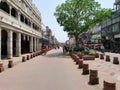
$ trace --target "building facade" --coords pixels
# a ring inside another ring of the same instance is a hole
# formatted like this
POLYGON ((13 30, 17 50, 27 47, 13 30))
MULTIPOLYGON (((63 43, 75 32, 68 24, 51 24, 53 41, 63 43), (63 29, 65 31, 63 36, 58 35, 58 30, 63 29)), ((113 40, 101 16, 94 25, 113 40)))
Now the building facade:
POLYGON ((107 50, 111 50, 115 51, 116 50, 120 50, 120 46, 119 48, 120 44, 120 0, 115 0, 114 7, 115 12, 113 12, 112 17, 111 19, 108 19, 104 21, 101 27, 101 32, 102 42, 107 50))
POLYGON ((91 31, 91 42, 94 44, 101 44, 101 25, 98 24, 92 28, 91 31))
POLYGON ((14 56, 19 56, 24 53, 34 52, 40 49, 39 42, 39 38, 43 37, 42 36, 41 31, 41 15, 40 13, 32 2, 32 0, 1 0, 0 3, 0 59, 3 58, 12 58, 14 56))

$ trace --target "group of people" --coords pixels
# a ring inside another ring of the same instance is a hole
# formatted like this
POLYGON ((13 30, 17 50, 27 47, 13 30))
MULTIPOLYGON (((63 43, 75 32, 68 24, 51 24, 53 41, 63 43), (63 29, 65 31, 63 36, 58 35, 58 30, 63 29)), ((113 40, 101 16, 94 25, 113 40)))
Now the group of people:
MULTIPOLYGON (((75 50, 75 46, 70 47, 68 44, 65 44, 63 47, 63 54, 65 54, 70 51, 71 47, 73 51, 74 48, 75 50)), ((92 48, 89 47, 84 45, 81 45, 80 43, 79 48, 85 51, 87 51, 92 48)), ((103 44, 101 44, 100 46, 100 50, 103 54, 105 52, 105 48, 103 44)))
POLYGON ((61 47, 58 45, 53 45, 51 48, 50 46, 46 44, 42 44, 41 50, 43 54, 41 55, 46 55, 49 48, 59 49, 61 47))
POLYGON ((55 50, 56 49, 59 49, 61 47, 58 45, 54 45, 55 50))

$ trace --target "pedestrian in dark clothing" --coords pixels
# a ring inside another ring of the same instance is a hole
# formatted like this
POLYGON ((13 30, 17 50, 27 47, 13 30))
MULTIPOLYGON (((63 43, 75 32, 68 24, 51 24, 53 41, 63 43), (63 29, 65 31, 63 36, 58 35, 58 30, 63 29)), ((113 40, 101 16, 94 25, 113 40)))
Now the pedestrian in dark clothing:
POLYGON ((103 45, 101 45, 100 49, 101 47, 101 52, 104 53, 105 49, 103 45))
POLYGON ((42 47, 41 51, 42 49, 42 55, 46 55, 47 53, 47 49, 48 51, 47 45, 44 45, 43 43, 42 47))

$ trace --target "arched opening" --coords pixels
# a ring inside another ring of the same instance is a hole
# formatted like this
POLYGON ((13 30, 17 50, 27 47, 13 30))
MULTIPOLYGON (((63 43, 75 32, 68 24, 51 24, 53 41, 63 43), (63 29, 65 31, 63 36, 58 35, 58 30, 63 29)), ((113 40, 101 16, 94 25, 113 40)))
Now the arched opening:
POLYGON ((24 46, 25 42, 24 37, 25 36, 21 35, 21 54, 23 54, 27 51, 26 50, 24 46))
POLYGON ((31 26, 31 22, 29 20, 28 25, 31 26))
POLYGON ((16 18, 17 18, 18 14, 16 10, 13 8, 11 10, 11 15, 16 18))
POLYGON ((38 26, 36 26, 36 30, 38 30, 38 26))
POLYGON ((33 50, 35 53, 35 43, 34 45, 35 41, 33 37, 33 50))
POLYGON ((28 24, 28 20, 29 19, 25 18, 25 24, 29 25, 28 24))
POLYGON ((16 33, 13 33, 13 56, 17 55, 16 54, 16 40, 17 36, 16 33))
POLYGON ((24 17, 21 13, 20 18, 21 22, 24 22, 24 17))
POLYGON ((30 47, 29 49, 30 45, 30 40, 27 39, 27 36, 25 36, 21 35, 21 53, 23 54, 31 52, 30 51, 30 47))
POLYGON ((33 29, 35 29, 35 24, 33 22, 33 29))
POLYGON ((7 39, 8 35, 7 31, 3 30, 1 32, 1 58, 4 59, 2 58, 7 58, 7 39))
POLYGON ((38 26, 37 28, 38 32, 40 30, 38 26))
POLYGON ((37 26, 35 24, 35 30, 37 30, 37 26))
POLYGON ((2 2, 1 0, 0 5, 0 9, 1 9, 9 14, 10 13, 10 9, 8 4, 6 2, 2 2))
POLYGON ((26 43, 25 46, 28 54, 30 51, 30 40, 28 40, 27 36, 26 39, 26 43))

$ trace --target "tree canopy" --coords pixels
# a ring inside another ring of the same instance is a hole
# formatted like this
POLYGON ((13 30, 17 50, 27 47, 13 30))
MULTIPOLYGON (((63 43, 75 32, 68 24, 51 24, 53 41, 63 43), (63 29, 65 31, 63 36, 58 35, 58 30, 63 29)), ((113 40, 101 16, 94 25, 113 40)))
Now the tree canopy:
POLYGON ((68 32, 69 35, 72 35, 76 37, 76 42, 79 35, 80 34, 87 31, 88 30, 92 27, 96 25, 96 23, 100 23, 104 20, 106 19, 104 18, 110 17, 110 16, 112 12, 112 10, 110 9, 103 9, 101 8, 99 3, 94 0, 66 0, 64 4, 63 2, 62 4, 57 6, 56 9, 55 13, 54 14, 56 17, 57 21, 60 25, 64 27, 64 31, 68 32))

